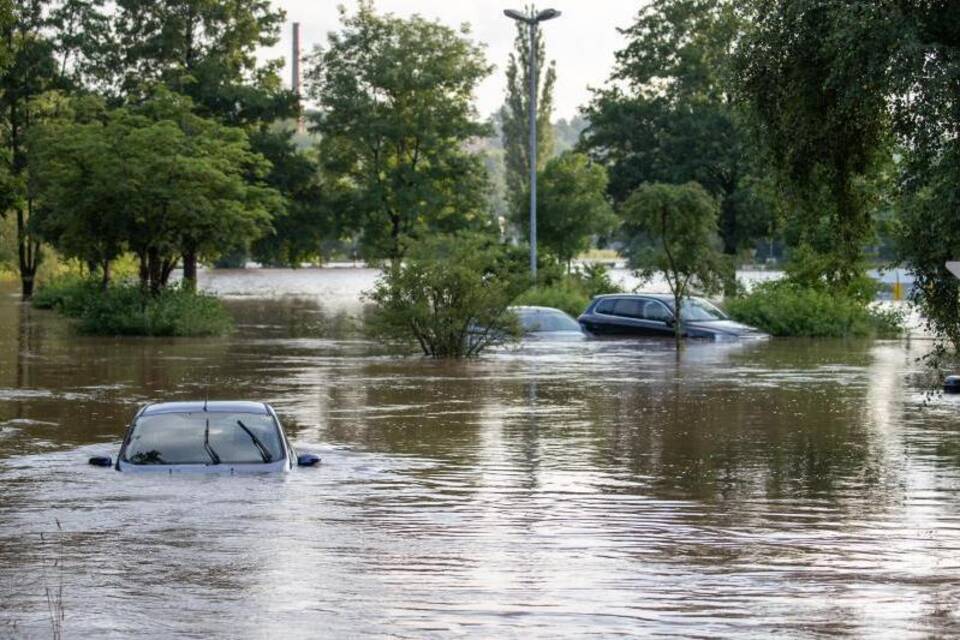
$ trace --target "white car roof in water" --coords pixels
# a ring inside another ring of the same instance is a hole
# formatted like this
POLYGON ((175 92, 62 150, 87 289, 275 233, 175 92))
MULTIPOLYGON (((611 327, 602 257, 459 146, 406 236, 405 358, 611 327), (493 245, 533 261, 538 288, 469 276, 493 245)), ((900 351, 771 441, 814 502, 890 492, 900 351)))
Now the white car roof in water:
POLYGON ((168 402, 152 404, 145 407, 140 415, 143 416, 176 413, 194 413, 198 412, 225 413, 240 413, 266 415, 270 413, 268 407, 265 403, 245 401, 191 401, 187 402, 168 402))

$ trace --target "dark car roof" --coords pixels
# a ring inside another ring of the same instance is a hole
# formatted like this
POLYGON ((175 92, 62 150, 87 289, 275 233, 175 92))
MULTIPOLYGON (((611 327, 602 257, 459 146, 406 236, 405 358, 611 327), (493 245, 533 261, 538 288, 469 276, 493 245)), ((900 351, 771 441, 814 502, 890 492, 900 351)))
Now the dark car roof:
POLYGON ((654 299, 666 302, 673 302, 674 298, 672 294, 656 293, 619 293, 617 294, 603 294, 595 296, 593 300, 598 300, 610 298, 643 298, 654 299))
POLYGON ((167 402, 148 405, 143 409, 141 415, 155 415, 173 413, 213 412, 218 413, 242 413, 268 415, 269 411, 266 404, 257 402, 243 401, 189 401, 187 402, 167 402))

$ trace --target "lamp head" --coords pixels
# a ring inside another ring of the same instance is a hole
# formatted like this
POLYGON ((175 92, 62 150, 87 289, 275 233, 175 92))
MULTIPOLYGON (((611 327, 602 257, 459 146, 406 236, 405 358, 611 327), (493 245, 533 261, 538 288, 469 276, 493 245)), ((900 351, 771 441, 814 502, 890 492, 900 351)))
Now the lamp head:
POLYGON ((536 14, 535 21, 539 22, 548 20, 556 18, 560 16, 561 12, 557 10, 553 9, 546 9, 536 14))

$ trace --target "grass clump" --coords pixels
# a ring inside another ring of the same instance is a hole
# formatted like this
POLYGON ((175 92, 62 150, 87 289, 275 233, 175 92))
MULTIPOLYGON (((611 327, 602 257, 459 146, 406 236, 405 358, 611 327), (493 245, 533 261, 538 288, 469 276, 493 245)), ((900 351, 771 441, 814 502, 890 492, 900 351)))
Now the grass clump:
POLYGON ((750 293, 725 301, 726 310, 736 320, 758 328, 774 336, 813 337, 897 337, 903 333, 903 315, 896 311, 875 308, 859 297, 817 287, 805 287, 790 281, 785 280, 759 284, 750 293))
POLYGON ((177 286, 167 287, 156 295, 148 294, 135 284, 115 284, 103 290, 96 281, 74 277, 65 277, 42 286, 35 294, 32 302, 34 307, 55 310, 76 321, 80 333, 95 335, 159 336, 180 337, 218 336, 228 334, 233 326, 232 319, 220 301, 213 296, 177 286))

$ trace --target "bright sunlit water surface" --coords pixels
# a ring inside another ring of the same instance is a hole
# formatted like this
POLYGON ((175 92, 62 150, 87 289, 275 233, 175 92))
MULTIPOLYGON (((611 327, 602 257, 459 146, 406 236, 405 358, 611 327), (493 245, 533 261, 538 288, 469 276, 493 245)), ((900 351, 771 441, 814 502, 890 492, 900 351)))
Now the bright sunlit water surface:
POLYGON ((0 637, 52 637, 48 594, 62 594, 64 637, 260 638, 369 637, 781 637, 945 638, 960 633, 960 402, 946 396, 926 400, 917 359, 927 343, 778 340, 756 343, 695 343, 677 358, 668 341, 609 341, 526 345, 457 364, 396 357, 352 330, 359 291, 373 280, 369 271, 342 270, 205 273, 202 284, 225 295, 239 326, 234 336, 213 340, 78 338, 61 318, 21 305, 10 286, 0 294, 0 637), (261 399, 276 407, 297 449, 321 454, 322 466, 275 477, 143 477, 87 466, 90 455, 115 455, 126 424, 143 402, 200 398, 261 399))

